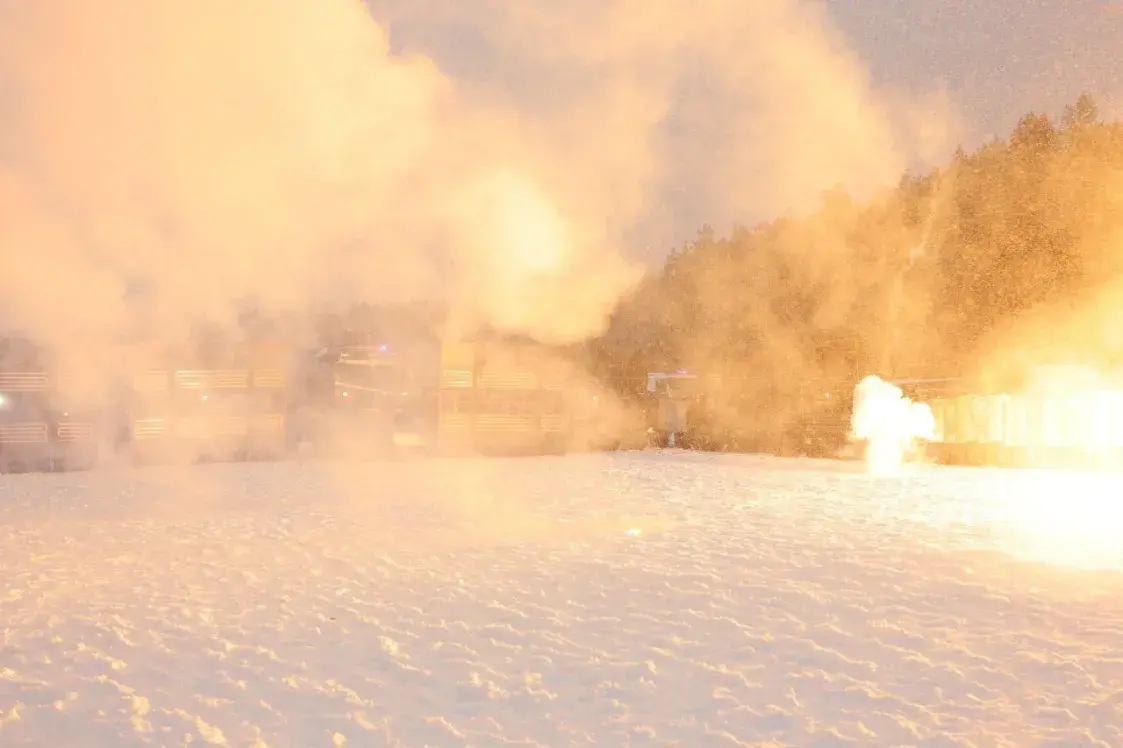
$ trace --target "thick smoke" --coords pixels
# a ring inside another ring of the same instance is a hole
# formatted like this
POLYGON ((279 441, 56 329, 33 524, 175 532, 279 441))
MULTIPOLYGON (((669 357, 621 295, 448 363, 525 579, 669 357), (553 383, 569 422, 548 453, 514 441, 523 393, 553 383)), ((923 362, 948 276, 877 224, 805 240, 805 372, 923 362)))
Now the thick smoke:
POLYGON ((61 1, 8 7, 0 35, 0 48, 7 51, 0 69, 8 110, 0 128, 3 176, 3 238, 9 266, 3 278, 6 320, 55 341, 117 338, 141 319, 164 331, 196 317, 224 317, 243 299, 274 313, 303 310, 329 300, 389 300, 450 294, 480 316, 499 324, 569 337, 595 330, 620 287, 630 279, 629 269, 604 253, 603 236, 595 236, 534 162, 535 154, 512 113, 485 112, 460 96, 452 83, 427 58, 391 56, 385 32, 357 2, 171 2, 117 1, 95 5, 61 1), (564 300, 569 314, 544 316, 564 300))
MULTIPOLYGON (((0 333, 24 332, 73 355, 98 357, 113 374, 144 365, 118 348, 123 341, 159 344, 178 341, 195 321, 226 322, 245 303, 280 319, 351 303, 433 299, 450 308, 451 334, 483 323, 553 341, 579 340, 602 330, 619 297, 670 247, 707 219, 720 227, 814 207, 823 189, 840 183, 859 195, 896 180, 906 166, 938 156, 951 130, 940 92, 914 97, 874 90, 863 67, 828 24, 820 4, 773 0, 642 3, 637 0, 384 0, 367 7, 357 0, 0 0, 0 333)), ((494 464, 482 462, 437 475, 431 493, 440 510, 462 518, 464 536, 543 532, 534 508, 496 504, 494 464)), ((397 489, 358 466, 328 464, 329 478, 344 486, 349 516, 385 531, 394 518, 371 503, 397 489)), ((243 480, 222 470, 169 477, 167 510, 173 514, 222 494, 207 483, 243 480)), ((822 257, 824 278, 847 266, 844 256, 822 257)))
POLYGON ((718 219, 799 209, 818 199, 821 187, 841 182, 862 190, 894 180, 911 159, 932 157, 943 146, 947 120, 938 97, 912 101, 879 95, 816 6, 793 2, 651 4, 626 1, 535 3, 494 0, 466 3, 333 0, 0 1, 0 315, 5 326, 57 344, 95 349, 131 337, 174 337, 194 319, 224 320, 240 303, 253 302, 269 314, 295 314, 356 299, 387 301, 428 297, 448 302, 464 327, 483 322, 552 339, 575 339, 599 332, 619 295, 637 278, 635 242, 666 246, 699 209, 718 219), (456 60, 456 43, 475 40, 477 50, 456 60), (391 31, 402 36, 404 52, 391 47, 391 31))
POLYGON ((452 4, 433 0, 387 0, 375 4, 384 20, 398 22, 402 37, 429 51, 442 48, 450 65, 472 70, 475 81, 498 85, 533 127, 574 156, 563 165, 569 179, 585 187, 587 199, 605 209, 612 224, 644 223, 654 241, 670 244, 668 207, 685 214, 677 228, 692 233, 704 219, 724 226, 733 221, 758 220, 817 206, 822 190, 840 183, 861 193, 897 180, 904 168, 943 157, 954 134, 947 101, 940 88, 914 96, 874 89, 866 70, 829 23, 822 4, 787 0, 674 2, 655 8, 635 0, 587 1, 533 4, 496 0, 452 4), (455 54, 446 48, 470 46, 470 52, 455 54))

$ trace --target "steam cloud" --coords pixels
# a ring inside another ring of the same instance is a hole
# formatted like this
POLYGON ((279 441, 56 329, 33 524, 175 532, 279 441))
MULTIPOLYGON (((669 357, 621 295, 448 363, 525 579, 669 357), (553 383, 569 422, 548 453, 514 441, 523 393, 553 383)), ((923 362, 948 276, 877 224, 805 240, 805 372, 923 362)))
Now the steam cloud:
POLYGON ((946 101, 937 92, 917 98, 874 92, 864 70, 813 3, 721 0, 653 5, 632 0, 573 0, 569 2, 390 0, 367 7, 357 0, 40 0, 0 0, 0 324, 58 345, 96 349, 128 337, 176 336, 193 319, 221 320, 245 299, 271 314, 299 313, 356 299, 383 301, 433 297, 448 301, 463 324, 483 322, 556 340, 573 340, 599 332, 619 295, 637 279, 644 258, 631 248, 648 240, 667 247, 677 226, 667 206, 703 207, 715 221, 807 208, 832 183, 864 191, 895 180, 909 162, 938 158, 952 134, 946 101), (436 53, 455 57, 449 40, 477 40, 475 57, 435 63, 436 53), (405 52, 392 49, 390 29, 407 39, 405 52))

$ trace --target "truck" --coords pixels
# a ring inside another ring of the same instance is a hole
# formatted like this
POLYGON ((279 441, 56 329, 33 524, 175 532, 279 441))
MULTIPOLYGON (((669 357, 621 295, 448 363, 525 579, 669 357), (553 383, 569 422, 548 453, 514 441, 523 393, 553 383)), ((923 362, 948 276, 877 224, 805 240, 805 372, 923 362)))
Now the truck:
POLYGON ((912 395, 930 405, 935 421, 935 439, 926 446, 929 460, 944 464, 1061 469, 1088 469, 1118 471, 1123 468, 1123 382, 1117 379, 1087 382, 1049 381, 1048 372, 1052 367, 1037 367, 1040 381, 1009 390, 987 388, 968 380, 938 380, 936 385, 930 383, 912 395))
POLYGON ((697 416, 697 406, 704 391, 702 380, 696 375, 680 369, 673 372, 648 372, 646 382, 646 392, 653 402, 649 429, 653 446, 687 448, 696 441, 687 438, 688 433, 697 437, 698 424, 690 422, 689 414, 697 416))
POLYGON ((432 393, 424 384, 426 379, 435 381, 435 376, 426 376, 427 370, 437 367, 424 353, 424 347, 391 345, 387 343, 364 343, 322 347, 312 356, 302 378, 298 405, 291 421, 298 446, 323 455, 375 456, 402 449, 418 449, 428 444, 435 426, 435 410, 431 407, 432 393))
POLYGON ((81 385, 84 379, 74 374, 68 374, 45 348, 23 338, 0 338, 0 471, 11 472, 55 470, 81 470, 93 468, 99 460, 99 410, 81 385))
POLYGON ((321 455, 357 457, 414 454, 445 455, 508 455, 555 454, 573 450, 597 448, 619 441, 619 409, 591 381, 555 350, 533 343, 492 336, 475 339, 442 341, 427 335, 406 335, 390 340, 331 346, 320 349, 302 379, 301 402, 293 417, 301 448, 321 455))
POLYGON ((853 381, 843 379, 811 378, 802 382, 797 394, 796 417, 795 415, 797 439, 789 439, 796 453, 810 457, 836 457, 846 453, 853 405, 853 381))
POLYGON ((566 366, 541 347, 534 344, 495 340, 448 342, 441 346, 434 449, 442 453, 507 455, 554 454, 568 451, 573 444, 574 412, 567 387, 566 366))
POLYGON ((122 437, 135 463, 213 461, 281 458, 287 451, 288 388, 287 384, 288 348, 278 341, 252 341, 218 346, 198 346, 193 350, 174 349, 146 358, 146 366, 134 371, 124 391, 125 428, 122 437))

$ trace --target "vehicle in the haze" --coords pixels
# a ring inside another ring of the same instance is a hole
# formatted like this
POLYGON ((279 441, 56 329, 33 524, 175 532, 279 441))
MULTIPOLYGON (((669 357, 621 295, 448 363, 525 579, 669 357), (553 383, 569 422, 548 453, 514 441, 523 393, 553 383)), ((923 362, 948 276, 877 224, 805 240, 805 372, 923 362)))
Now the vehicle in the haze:
POLYGON ((300 403, 293 417, 294 436, 297 446, 324 455, 374 456, 407 449, 417 450, 429 445, 436 422, 430 396, 424 385, 425 369, 436 367, 414 348, 385 343, 326 346, 315 353, 304 375, 300 403))
POLYGON ((817 378, 805 381, 799 391, 797 408, 798 440, 795 448, 798 453, 811 457, 828 457, 841 456, 847 443, 853 402, 853 383, 848 380, 817 378))
POLYGON ((697 375, 683 370, 672 372, 648 372, 646 380, 646 392, 653 405, 650 414, 649 431, 652 446, 660 446, 672 448, 684 448, 688 446, 688 434, 695 437, 690 443, 698 441, 697 436, 700 432, 697 407, 701 400, 703 391, 702 384, 697 375))
POLYGON ((965 380, 947 380, 916 395, 930 405, 935 421, 935 439, 927 445, 930 459, 938 463, 1069 469, 1123 469, 1123 385, 1109 382, 1071 383, 1063 375, 1050 382, 1048 367, 1038 367, 1039 382, 1004 391, 983 388, 965 380))
POLYGON ((542 454, 567 452, 574 443, 574 411, 567 388, 566 367, 541 346, 504 341, 445 342, 441 348, 436 427, 434 449, 442 453, 512 454, 542 454))
POLYGON ((294 429, 300 450, 322 455, 359 457, 392 454, 465 455, 518 455, 549 454, 610 447, 620 442, 619 424, 624 415, 611 396, 557 351, 539 344, 493 336, 476 339, 443 341, 425 335, 321 348, 302 377, 300 404, 294 412, 294 429))
POLYGON ((859 341, 847 335, 830 335, 817 341, 807 369, 808 376, 801 376, 798 380, 795 414, 795 433, 785 440, 800 454, 813 457, 833 457, 848 456, 855 387, 861 379, 861 369, 866 359, 859 341))
POLYGON ((254 341, 220 345, 198 345, 192 350, 178 349, 148 358, 148 366, 134 373, 126 388, 124 410, 127 425, 123 437, 133 458, 137 463, 277 459, 287 452, 286 423, 288 394, 287 385, 288 349, 276 341, 254 341))
POLYGON ((64 373, 45 349, 23 338, 0 338, 0 472, 91 469, 97 462, 99 455, 98 413, 78 386, 79 380, 64 373))
MULTIPOLYGON (((910 457, 915 461, 954 464, 988 463, 995 460, 985 454, 989 451, 998 451, 984 445, 987 440, 977 441, 976 436, 976 413, 982 403, 986 402, 972 382, 964 378, 931 376, 894 377, 886 381, 900 389, 903 397, 914 403, 927 405, 932 417, 932 439, 926 439, 916 445, 917 449, 910 457)), ((982 431, 991 431, 989 425, 982 431)))
POLYGON ((643 394, 644 409, 647 416, 648 445, 706 451, 762 451, 793 455, 836 456, 846 441, 852 383, 843 377, 820 377, 803 379, 795 388, 767 388, 767 382, 751 377, 726 377, 683 370, 648 373, 643 394))

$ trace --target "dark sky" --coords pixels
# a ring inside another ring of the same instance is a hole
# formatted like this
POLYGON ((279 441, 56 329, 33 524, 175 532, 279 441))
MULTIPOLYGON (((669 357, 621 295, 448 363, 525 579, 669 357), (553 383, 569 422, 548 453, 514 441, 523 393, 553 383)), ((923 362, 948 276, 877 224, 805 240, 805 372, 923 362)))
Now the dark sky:
POLYGON ((867 62, 876 81, 895 85, 923 87, 935 80, 945 80, 966 119, 971 139, 1009 132, 1021 115, 1031 110, 1054 114, 1086 90, 1096 97, 1105 113, 1123 114, 1123 0, 825 0, 834 19, 867 62))

